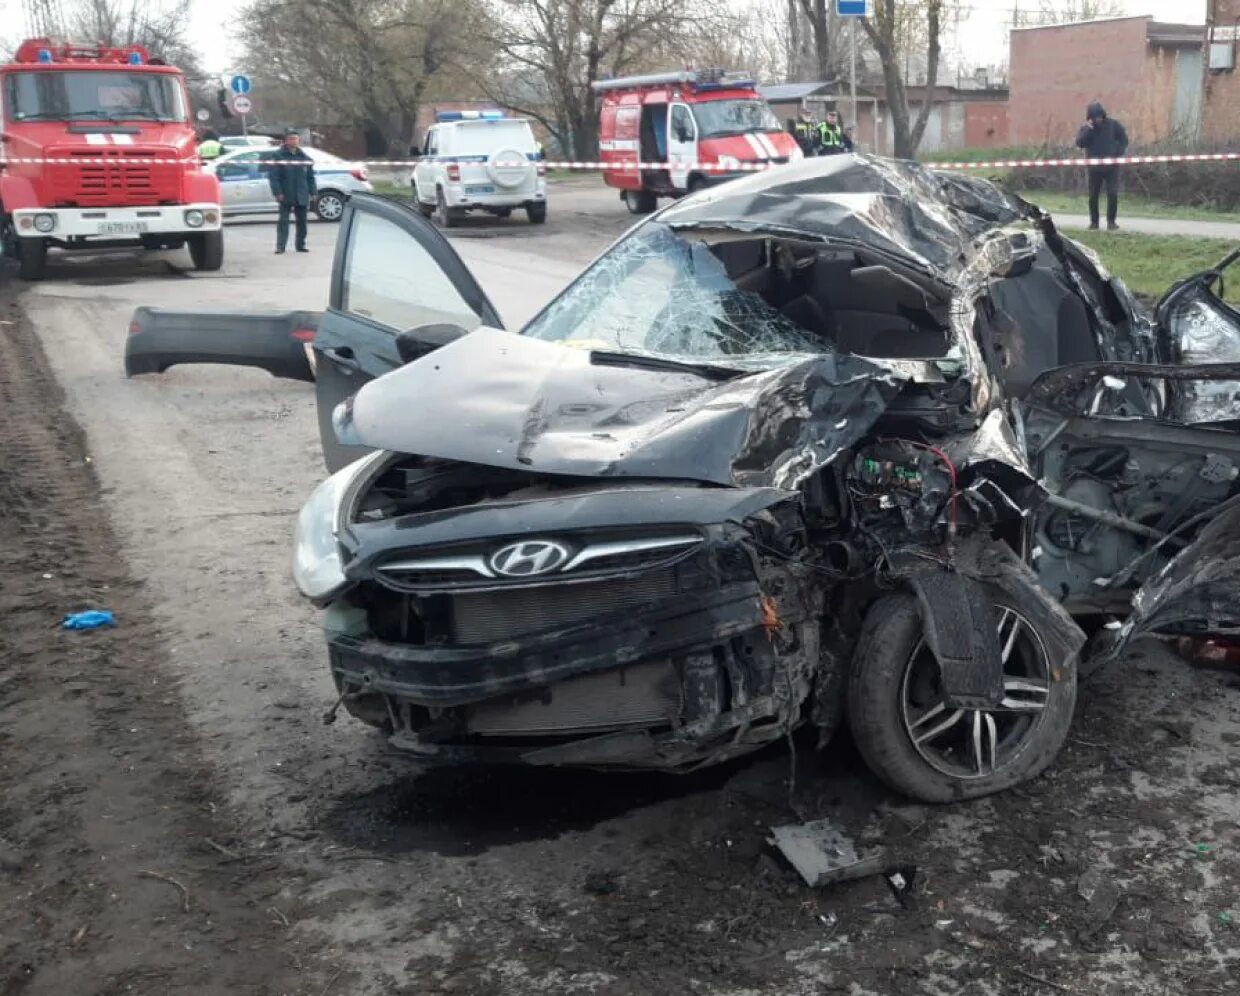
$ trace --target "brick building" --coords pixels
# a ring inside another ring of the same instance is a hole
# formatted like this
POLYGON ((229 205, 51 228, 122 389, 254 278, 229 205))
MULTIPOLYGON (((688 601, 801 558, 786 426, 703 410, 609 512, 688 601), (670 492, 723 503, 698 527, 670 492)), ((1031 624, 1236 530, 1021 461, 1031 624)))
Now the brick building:
POLYGON ((1201 133, 1203 141, 1213 144, 1240 145, 1240 79, 1236 67, 1240 34, 1240 0, 1207 0, 1207 70, 1204 77, 1204 102, 1201 133))
MULTIPOLYGON (((1195 141, 1200 120, 1205 30, 1201 25, 1167 24, 1143 15, 1049 26, 1013 29, 1010 34, 1009 103, 1009 133, 1012 143, 1059 146, 1072 143, 1090 102, 1100 100, 1110 114, 1124 123, 1134 144, 1146 145, 1167 140, 1195 141)), ((1240 6, 1240 0, 1212 0, 1218 6, 1240 6)))

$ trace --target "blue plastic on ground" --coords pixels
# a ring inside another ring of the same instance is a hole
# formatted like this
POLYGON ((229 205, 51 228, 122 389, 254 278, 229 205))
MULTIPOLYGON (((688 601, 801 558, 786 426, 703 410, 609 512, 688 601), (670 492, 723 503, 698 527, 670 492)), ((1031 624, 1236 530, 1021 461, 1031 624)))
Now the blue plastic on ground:
POLYGON ((73 630, 83 630, 115 625, 115 619, 112 611, 100 610, 89 610, 81 612, 72 613, 65 616, 62 624, 63 628, 73 630))

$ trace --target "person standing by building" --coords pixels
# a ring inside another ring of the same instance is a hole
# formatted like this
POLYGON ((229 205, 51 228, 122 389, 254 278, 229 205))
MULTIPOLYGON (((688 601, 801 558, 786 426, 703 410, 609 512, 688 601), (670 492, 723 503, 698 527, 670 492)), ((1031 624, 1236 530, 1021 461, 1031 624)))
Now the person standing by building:
POLYGON ((285 133, 283 144, 271 157, 267 168, 270 187, 279 205, 279 215, 277 225, 276 254, 285 253, 289 233, 290 213, 295 217, 295 249, 299 252, 307 252, 307 212, 317 193, 313 162, 300 146, 300 137, 297 132, 291 130, 285 133))
POLYGON ((817 154, 817 127, 813 121, 810 111, 803 106, 799 112, 798 119, 795 123, 792 133, 806 158, 817 154))
MULTIPOLYGON (((1095 101, 1088 106, 1086 123, 1079 130, 1075 144, 1084 150, 1088 159, 1118 158, 1126 154, 1129 140, 1125 129, 1119 121, 1108 117, 1101 103, 1095 101)), ((1088 177, 1090 229, 1099 229, 1099 201, 1101 190, 1105 186, 1107 194, 1107 226, 1110 231, 1118 229, 1117 219, 1119 172, 1119 165, 1088 166, 1088 177)))

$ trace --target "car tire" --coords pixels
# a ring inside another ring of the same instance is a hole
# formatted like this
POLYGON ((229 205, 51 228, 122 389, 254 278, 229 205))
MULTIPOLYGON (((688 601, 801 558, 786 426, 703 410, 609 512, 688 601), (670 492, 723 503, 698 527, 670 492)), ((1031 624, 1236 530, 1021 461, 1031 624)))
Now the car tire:
POLYGON ((1044 641, 1010 597, 988 588, 999 611, 1001 647, 1006 644, 1005 626, 1012 626, 1010 651, 1005 657, 1005 704, 1015 700, 1024 708, 997 707, 992 710, 954 710, 934 698, 938 666, 926 644, 917 598, 910 593, 890 594, 875 601, 867 612, 852 662, 847 693, 848 725, 868 767, 893 789, 922 802, 941 803, 980 797, 1011 787, 1041 773, 1056 757, 1067 735, 1076 703, 1076 664, 1063 666, 1051 661, 1044 641))
POLYGON ((345 208, 346 198, 341 194, 335 191, 327 191, 317 195, 315 203, 315 213, 321 221, 331 223, 338 223, 342 218, 345 208))
POLYGON ((19 275, 21 279, 28 281, 39 281, 45 276, 48 244, 44 239, 27 239, 23 238, 17 240, 19 261, 19 275))
POLYGON ((436 193, 435 221, 443 228, 451 228, 456 227, 460 219, 459 211, 448 207, 443 190, 439 188, 436 193))
POLYGON ((625 190, 622 195, 627 208, 632 215, 644 215, 652 213, 657 208, 657 197, 651 192, 646 190, 638 191, 625 190))
POLYGON ((543 202, 530 202, 525 205, 525 210, 530 224, 539 225, 546 223, 547 213, 547 205, 545 201, 543 202))
POLYGON ((196 234, 188 237, 187 241, 191 258, 195 269, 201 271, 218 271, 222 266, 224 254, 223 231, 210 231, 196 234))

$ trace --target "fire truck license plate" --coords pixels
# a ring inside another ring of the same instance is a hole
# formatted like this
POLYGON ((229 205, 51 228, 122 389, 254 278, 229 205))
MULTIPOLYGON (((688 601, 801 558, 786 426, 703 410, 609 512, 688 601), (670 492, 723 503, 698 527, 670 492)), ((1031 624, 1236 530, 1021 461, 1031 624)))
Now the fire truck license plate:
POLYGON ((104 235, 144 233, 148 230, 147 222, 98 222, 98 234, 104 235))

